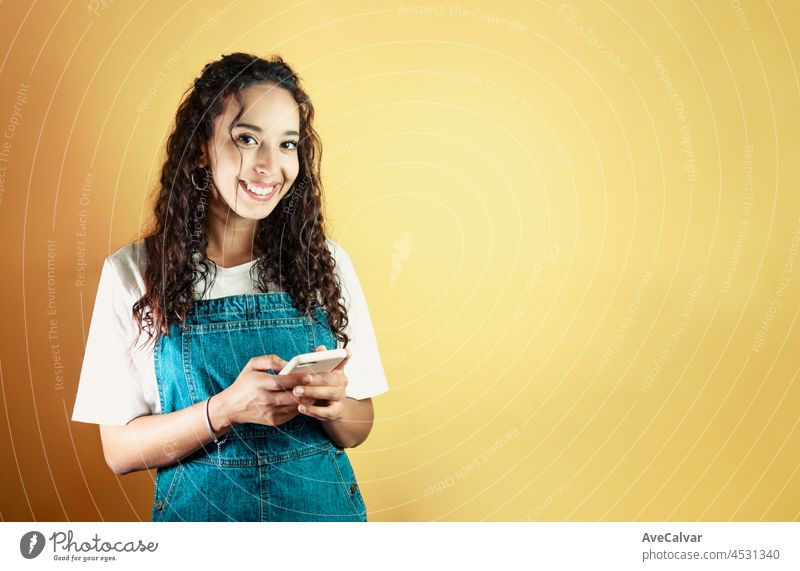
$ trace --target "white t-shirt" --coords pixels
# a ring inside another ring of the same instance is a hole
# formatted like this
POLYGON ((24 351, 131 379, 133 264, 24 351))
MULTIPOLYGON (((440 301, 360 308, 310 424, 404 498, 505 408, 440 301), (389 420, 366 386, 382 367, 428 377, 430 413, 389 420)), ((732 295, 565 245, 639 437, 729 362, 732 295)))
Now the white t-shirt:
MULTIPOLYGON (((132 307, 144 293, 143 271, 146 260, 143 241, 125 246, 106 258, 102 270, 84 356, 72 421, 122 426, 138 416, 160 413, 160 402, 154 364, 154 346, 145 330, 140 333, 132 315, 132 307), (136 345, 130 350, 133 339, 136 345)), ((344 369, 348 382, 345 393, 348 398, 361 399, 375 396, 389 390, 367 304, 358 278, 348 255, 337 243, 328 238, 327 243, 333 255, 342 288, 342 299, 348 311, 349 324, 344 328, 350 339, 351 356, 344 369)), ((259 292, 249 273, 254 261, 228 268, 217 266, 216 277, 202 298, 208 299, 259 292)), ((195 299, 199 299, 205 286, 202 280, 196 287, 195 299)))

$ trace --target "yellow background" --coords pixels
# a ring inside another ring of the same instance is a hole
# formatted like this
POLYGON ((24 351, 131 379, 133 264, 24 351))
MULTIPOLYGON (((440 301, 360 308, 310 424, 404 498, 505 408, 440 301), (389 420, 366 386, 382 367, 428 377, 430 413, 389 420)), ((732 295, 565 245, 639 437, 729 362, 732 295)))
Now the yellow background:
POLYGON ((461 2, 454 4, 224 1, 108 3, 91 14, 85 2, 2 2, 0 145, 9 144, 0 196, 3 262, 0 436, 3 520, 149 520, 154 471, 115 477, 104 463, 96 426, 69 422, 102 259, 136 237, 145 221, 177 103, 204 64, 232 51, 282 55, 299 73, 314 103, 324 148, 323 171, 331 236, 349 252, 367 295, 391 390, 375 399, 376 421, 369 440, 350 452, 372 520, 706 520, 800 520, 798 336, 800 215, 798 194, 800 8, 792 1, 461 2), (77 281, 85 254, 85 280, 77 281))

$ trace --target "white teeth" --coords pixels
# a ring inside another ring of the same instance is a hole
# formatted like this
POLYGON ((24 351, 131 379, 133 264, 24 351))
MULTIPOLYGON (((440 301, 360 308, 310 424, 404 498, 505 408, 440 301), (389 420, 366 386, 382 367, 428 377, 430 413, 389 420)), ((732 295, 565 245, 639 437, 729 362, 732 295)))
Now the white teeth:
POLYGON ((265 189, 258 188, 252 185, 247 181, 243 181, 248 190, 249 190, 255 194, 262 196, 268 195, 277 185, 274 185, 265 189))

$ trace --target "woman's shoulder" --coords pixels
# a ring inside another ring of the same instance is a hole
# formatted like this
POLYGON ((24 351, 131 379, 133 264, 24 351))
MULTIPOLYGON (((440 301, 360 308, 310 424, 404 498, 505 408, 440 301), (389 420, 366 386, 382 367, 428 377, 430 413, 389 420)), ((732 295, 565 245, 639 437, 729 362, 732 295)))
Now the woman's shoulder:
POLYGON ((146 265, 146 255, 144 246, 144 242, 140 240, 128 244, 118 249, 107 257, 105 262, 114 273, 122 285, 129 293, 138 295, 144 289, 144 280, 143 276, 146 265))
POLYGON ((337 242, 331 238, 326 238, 327 245, 329 250, 337 265, 349 263, 349 257, 345 249, 337 242))
POLYGON ((326 237, 326 242, 329 250, 334 257, 336 256, 337 252, 340 248, 339 244, 329 237, 326 237))
POLYGON ((339 244, 331 238, 326 238, 327 243, 335 264, 335 269, 341 280, 347 283, 353 280, 355 271, 350 257, 345 249, 339 244))

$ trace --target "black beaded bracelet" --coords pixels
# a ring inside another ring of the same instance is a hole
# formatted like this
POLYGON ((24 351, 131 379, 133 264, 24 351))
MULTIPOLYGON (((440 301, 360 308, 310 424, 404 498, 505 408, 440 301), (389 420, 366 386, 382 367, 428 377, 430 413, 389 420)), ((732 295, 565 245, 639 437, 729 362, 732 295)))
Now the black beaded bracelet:
POLYGON ((218 447, 227 440, 228 434, 227 431, 222 439, 218 439, 215 434, 212 428, 210 420, 209 410, 209 406, 210 400, 214 396, 210 397, 206 401, 206 419, 208 431, 211 436, 213 441, 218 447))

